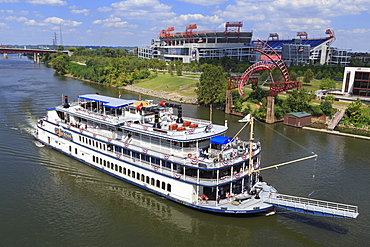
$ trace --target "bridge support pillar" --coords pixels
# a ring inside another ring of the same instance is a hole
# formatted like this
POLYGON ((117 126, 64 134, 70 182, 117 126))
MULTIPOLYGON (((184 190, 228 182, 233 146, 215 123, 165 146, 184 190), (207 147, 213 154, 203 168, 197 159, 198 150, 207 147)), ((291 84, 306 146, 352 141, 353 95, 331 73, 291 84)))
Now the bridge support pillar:
POLYGON ((38 53, 34 53, 34 62, 40 64, 40 54, 38 53))
POLYGON ((274 97, 272 96, 268 96, 267 99, 267 108, 266 119, 266 123, 273 123, 275 122, 274 111, 274 97))

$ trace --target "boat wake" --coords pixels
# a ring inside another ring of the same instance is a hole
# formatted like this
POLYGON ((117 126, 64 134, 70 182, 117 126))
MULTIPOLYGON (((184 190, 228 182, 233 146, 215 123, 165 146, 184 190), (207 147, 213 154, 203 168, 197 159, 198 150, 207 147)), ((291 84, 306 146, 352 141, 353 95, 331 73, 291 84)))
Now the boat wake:
POLYGON ((45 146, 45 145, 38 141, 35 141, 33 142, 37 147, 41 147, 40 148, 45 146))

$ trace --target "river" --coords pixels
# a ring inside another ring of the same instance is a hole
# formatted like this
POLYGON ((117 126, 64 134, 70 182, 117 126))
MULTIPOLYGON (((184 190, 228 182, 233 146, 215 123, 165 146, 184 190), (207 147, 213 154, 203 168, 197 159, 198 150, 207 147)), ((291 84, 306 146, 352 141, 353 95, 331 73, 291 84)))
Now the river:
MULTIPOLYGON (((370 241, 370 205, 369 200, 370 182, 369 141, 311 131, 285 126, 280 123, 269 125, 256 123, 255 137, 263 144, 262 167, 306 156, 313 152, 319 155, 317 161, 311 160, 262 172, 263 178, 277 188, 280 193, 305 197, 312 193, 311 198, 358 205, 360 214, 355 220, 311 216, 280 210, 274 216, 244 217, 229 217, 204 213, 169 201, 96 170, 46 147, 40 148, 35 145, 32 136, 33 127, 39 117, 45 115, 45 109, 62 103, 62 93, 74 101, 79 94, 94 93, 116 96, 120 93, 123 98, 137 99, 141 95, 55 75, 52 69, 15 55, 9 55, 8 59, 0 58, 0 140, 0 246, 7 246, 366 246, 370 241)), ((213 121, 223 125, 225 118, 230 126, 229 135, 235 134, 243 124, 237 122, 239 117, 227 115, 214 109, 213 121)), ((209 119, 209 109, 192 105, 184 105, 184 115, 209 119)), ((246 138, 247 133, 241 135, 246 138)))

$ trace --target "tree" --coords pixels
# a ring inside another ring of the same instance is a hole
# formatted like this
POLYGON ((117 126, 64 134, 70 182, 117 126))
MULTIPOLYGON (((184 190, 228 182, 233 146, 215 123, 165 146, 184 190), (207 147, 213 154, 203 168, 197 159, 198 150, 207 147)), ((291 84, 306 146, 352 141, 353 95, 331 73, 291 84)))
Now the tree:
POLYGON ((69 56, 65 54, 62 54, 52 59, 52 67, 56 72, 57 73, 61 75, 64 75, 68 73, 67 66, 67 65, 70 60, 69 56))
POLYGON ((310 93, 308 93, 306 89, 302 88, 299 92, 297 89, 294 89, 283 104, 283 108, 284 107, 292 112, 297 112, 306 111, 310 108, 309 104, 312 99, 313 99, 314 95, 310 93))
POLYGON ((297 73, 293 71, 291 72, 290 73, 290 80, 293 81, 297 81, 297 73))
POLYGON ((218 104, 222 106, 225 104, 227 84, 227 77, 223 70, 224 69, 220 66, 211 65, 207 64, 202 65, 203 71, 201 75, 198 83, 196 83, 197 89, 194 90, 197 94, 198 100, 201 104, 209 105, 210 104, 218 104))
POLYGON ((248 99, 254 101, 252 102, 258 103, 260 102, 269 95, 269 91, 262 88, 257 85, 252 85, 252 87, 253 91, 249 94, 248 99))
POLYGON ((349 119, 349 123, 350 123, 357 127, 361 127, 364 125, 369 125, 370 123, 369 110, 370 108, 363 105, 360 99, 359 98, 355 100, 357 101, 352 102, 348 107, 345 112, 346 115, 349 119))
POLYGON ((324 78, 326 79, 322 79, 319 86, 321 90, 322 89, 324 90, 328 89, 332 89, 336 87, 336 83, 335 81, 328 78, 324 78))
POLYGON ((307 69, 305 73, 304 74, 303 83, 307 83, 306 84, 311 82, 313 80, 314 76, 313 71, 311 69, 307 69))
POLYGON ((320 109, 322 110, 323 114, 325 114, 327 116, 332 116, 335 112, 336 111, 332 106, 333 102, 330 97, 326 97, 324 101, 320 103, 320 109))
POLYGON ((182 70, 183 64, 181 60, 177 60, 175 63, 176 71, 177 76, 182 76, 182 70))

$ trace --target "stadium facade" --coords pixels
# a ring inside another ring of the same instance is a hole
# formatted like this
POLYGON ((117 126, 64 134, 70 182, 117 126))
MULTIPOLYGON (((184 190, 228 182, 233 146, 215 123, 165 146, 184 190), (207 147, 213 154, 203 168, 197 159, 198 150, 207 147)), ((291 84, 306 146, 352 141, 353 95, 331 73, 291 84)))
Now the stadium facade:
MULTIPOLYGON (((253 39, 253 31, 241 31, 242 22, 226 22, 224 31, 193 31, 197 28, 196 24, 192 24, 186 27, 185 32, 174 33, 174 26, 160 31, 157 40, 152 40, 151 45, 147 47, 138 48, 138 57, 148 59, 157 58, 161 60, 169 61, 182 60, 185 64, 195 60, 199 61, 200 58, 211 59, 219 59, 223 57, 235 58, 240 61, 247 60, 254 63, 262 59, 260 54, 254 50, 259 41, 253 39)), ((279 54, 287 65, 312 63, 327 64, 339 64, 343 66, 348 65, 350 56, 348 54, 349 50, 341 50, 331 46, 335 40, 335 36, 333 31, 329 29, 325 32, 328 36, 320 38, 309 39, 307 32, 297 32, 297 38, 280 40, 278 33, 271 33, 267 41, 264 41, 270 46, 279 54)))

